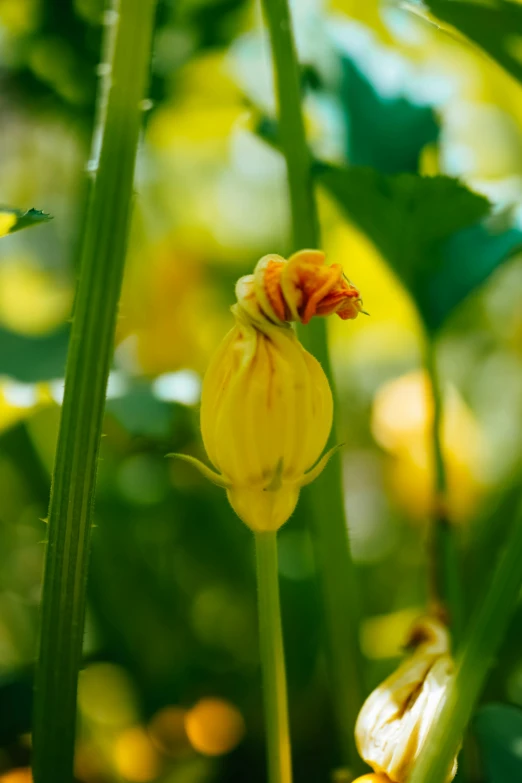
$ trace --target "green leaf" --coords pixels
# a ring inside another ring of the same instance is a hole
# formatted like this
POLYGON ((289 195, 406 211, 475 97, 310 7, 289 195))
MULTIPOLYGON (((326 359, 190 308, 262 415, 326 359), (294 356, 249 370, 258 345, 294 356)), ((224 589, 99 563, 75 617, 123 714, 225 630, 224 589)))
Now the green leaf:
POLYGON ((481 753, 486 770, 488 783, 503 783, 522 780, 522 710, 516 707, 500 704, 490 704, 479 710, 474 722, 474 728, 479 742, 481 753))
POLYGON ((150 386, 144 383, 136 383, 124 396, 107 401, 106 411, 115 417, 124 428, 133 436, 145 436, 155 438, 167 438, 171 427, 173 418, 173 406, 170 404, 156 398, 152 393, 150 386))
POLYGON ((0 206, 0 237, 4 236, 27 227, 33 226, 43 222, 47 222, 52 220, 52 216, 39 210, 33 209, 26 211, 19 210, 6 207, 0 206))
POLYGON ((69 333, 69 327, 64 327, 51 334, 43 336, 28 336, 15 333, 6 329, 0 328, 0 364, 2 373, 24 383, 30 383, 49 380, 63 377, 64 373, 69 333))
POLYGON ((500 228, 489 215, 490 205, 486 198, 470 191, 459 181, 445 176, 425 177, 407 173, 387 177, 372 169, 361 167, 347 169, 319 166, 318 179, 337 200, 351 221, 367 235, 387 260, 411 294, 428 329, 433 332, 440 328, 454 308, 495 270, 522 241, 522 232, 512 228, 500 228))
POLYGON ((439 129, 433 109, 428 106, 419 106, 412 103, 402 96, 384 98, 380 95, 354 62, 344 56, 341 61, 342 73, 342 81, 340 99, 347 116, 348 132, 347 157, 353 165, 371 166, 384 173, 413 172, 418 171, 421 152, 426 145, 438 141, 439 129))
POLYGON ((504 0, 425 0, 425 3, 414 2, 422 14, 423 8, 432 12, 438 19, 451 25, 472 41, 477 44, 521 83, 522 80, 522 5, 504 0))

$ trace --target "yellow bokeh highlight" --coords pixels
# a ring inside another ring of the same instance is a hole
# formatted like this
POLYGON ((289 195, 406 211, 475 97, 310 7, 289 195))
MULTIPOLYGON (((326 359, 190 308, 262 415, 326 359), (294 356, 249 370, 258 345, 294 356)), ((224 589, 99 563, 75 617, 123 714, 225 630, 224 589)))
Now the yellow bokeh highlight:
POLYGON ((21 35, 26 34, 34 30, 39 23, 39 12, 40 0, 0 0, 0 25, 4 26, 12 35, 21 35))
POLYGON ((370 361, 389 361, 416 351, 422 334, 419 318, 412 300, 370 240, 354 226, 337 219, 326 236, 326 247, 328 262, 341 264, 347 276, 361 292, 364 308, 371 316, 361 315, 348 326, 338 319, 329 319, 329 333, 336 358, 341 364, 348 359, 370 361))
POLYGON ((149 724, 148 729, 150 737, 156 748, 163 754, 173 758, 179 758, 186 755, 193 750, 185 729, 186 709, 173 705, 163 708, 154 715, 149 724))
POLYGON ((408 608, 384 615, 373 616, 365 619, 361 629, 361 647, 366 657, 374 660, 400 657, 404 652, 404 640, 412 626, 422 613, 422 608, 408 608))
POLYGON ((149 142, 154 146, 162 150, 173 148, 177 150, 194 152, 199 156, 206 153, 214 153, 216 145, 226 144, 233 125, 244 112, 244 101, 241 91, 226 70, 224 54, 220 52, 208 52, 190 60, 178 73, 178 88, 176 100, 159 108, 151 119, 147 134, 149 142))
POLYGON ((22 384, 0 377, 0 433, 6 430, 31 416, 35 411, 51 402, 50 396, 47 384, 41 383, 32 385, 28 384, 22 384))
POLYGON ((108 728, 121 728, 135 722, 137 714, 137 705, 133 685, 126 671, 120 667, 110 663, 93 663, 86 667, 80 674, 78 690, 78 703, 83 714, 91 720, 108 728))
POLYGON ((391 783, 390 779, 386 775, 378 773, 370 773, 356 779, 352 783, 391 783))
MULTIPOLYGON (((392 457, 389 467, 389 480, 396 499, 406 512, 416 519, 428 518, 433 511, 435 500, 435 481, 431 437, 431 429, 433 418, 433 403, 428 379, 424 371, 414 371, 384 384, 375 396, 372 414, 372 431, 376 440, 392 457)), ((447 473, 448 487, 447 505, 450 519, 456 522, 466 521, 473 515, 485 490, 484 472, 485 446, 481 429, 471 411, 453 387, 446 387, 443 396, 443 408, 442 443, 447 473)))
POLYGON ((7 212, 0 212, 0 237, 4 236, 10 232, 12 228, 16 225, 17 219, 16 214, 7 212))
POLYGON ((207 698, 199 701, 187 714, 185 720, 185 730, 194 749, 205 755, 212 756, 219 756, 229 753, 237 746, 244 736, 245 728, 243 717, 237 708, 225 700, 214 698, 207 698))
POLYGON ((129 338, 133 341, 133 357, 138 365, 138 370, 148 375, 155 375, 182 368, 190 368, 202 371, 206 368, 209 358, 219 339, 220 334, 226 329, 225 318, 230 326, 227 312, 217 306, 215 295, 206 279, 204 268, 197 258, 174 249, 170 239, 148 247, 146 252, 132 254, 128 261, 120 308, 120 318, 117 329, 117 343, 129 338))
POLYGON ((17 768, 5 773, 0 776, 0 783, 33 783, 33 779, 32 774, 30 768, 17 768))
POLYGON ((135 726, 122 731, 118 736, 114 744, 113 755, 114 764, 119 775, 132 783, 147 783, 153 780, 161 773, 161 763, 158 753, 147 732, 141 726, 135 726))
POLYGON ((39 335, 53 330, 66 320, 70 312, 72 304, 72 289, 67 285, 41 268, 29 258, 25 257, 7 259, 0 267, 0 324, 16 332, 28 335, 39 335))

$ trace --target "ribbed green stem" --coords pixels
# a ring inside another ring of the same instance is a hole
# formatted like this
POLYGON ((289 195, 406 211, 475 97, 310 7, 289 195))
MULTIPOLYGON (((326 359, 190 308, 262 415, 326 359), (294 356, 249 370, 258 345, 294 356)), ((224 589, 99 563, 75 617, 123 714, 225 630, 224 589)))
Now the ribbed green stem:
POLYGON ((518 513, 504 550, 497 563, 491 583, 484 600, 478 604, 463 638, 461 650, 457 657, 456 674, 443 707, 428 736, 422 753, 409 783, 441 783, 444 779, 481 692, 487 675, 494 662, 511 617, 517 604, 522 586, 522 506, 518 513))
POLYGON ((255 536, 257 572, 260 651, 262 668, 267 742, 268 776, 269 783, 292 783, 291 753, 288 713, 286 676, 279 593, 277 543, 275 532, 257 532, 255 536))
POLYGON ((40 647, 36 678, 33 742, 35 783, 72 783, 78 671, 81 664, 89 544, 98 455, 108 374, 113 347, 115 326, 131 213, 135 161, 142 116, 142 103, 146 87, 156 0, 120 0, 107 15, 105 77, 101 91, 99 118, 93 141, 93 165, 94 173, 83 238, 80 270, 66 371, 65 391, 49 509, 47 552, 41 611, 40 647))
MULTIPOLYGON (((354 739, 354 724, 364 696, 362 659, 359 644, 360 604, 358 598, 354 565, 351 557, 344 506, 340 453, 335 453, 327 468, 315 482, 302 492, 313 520, 315 549, 320 569, 330 656, 329 671, 342 753, 342 763, 351 767, 354 772, 364 769, 356 750, 354 739)), ((306 139, 301 103, 301 81, 287 0, 262 0, 270 36, 278 109, 279 142, 286 160, 292 222, 293 250, 320 247, 319 224, 311 174, 311 158, 306 139)), ((329 355, 325 320, 315 319, 309 325, 298 329, 300 341, 321 363, 336 397, 329 355)), ((328 446, 339 443, 334 425, 328 446)))
POLYGON ((463 599, 460 578, 459 560, 455 532, 448 515, 448 482, 443 447, 443 398, 433 339, 430 335, 425 335, 425 366, 428 377, 433 406, 433 418, 431 430, 431 439, 435 478, 435 503, 431 522, 432 590, 434 600, 440 602, 448 614, 454 648, 459 647, 463 626, 463 599))

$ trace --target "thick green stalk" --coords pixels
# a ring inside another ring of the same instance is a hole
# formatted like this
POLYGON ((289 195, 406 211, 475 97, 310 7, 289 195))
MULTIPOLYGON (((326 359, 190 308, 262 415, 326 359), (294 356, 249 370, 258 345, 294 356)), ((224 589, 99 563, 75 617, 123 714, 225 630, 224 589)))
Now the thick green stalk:
POLYGON ((437 366, 434 341, 431 335, 425 335, 425 363, 433 406, 433 418, 431 430, 431 439, 435 478, 435 502, 432 520, 431 540, 432 600, 442 603, 442 607, 448 614, 448 619, 451 630, 454 647, 458 647, 462 635, 463 617, 463 600, 460 579, 459 561, 455 533, 448 515, 448 480, 442 442, 443 436, 443 396, 437 366))
POLYGON ((277 545, 276 532, 273 532, 259 532, 255 534, 258 594, 260 650, 262 668, 265 711, 265 722, 267 738, 268 773, 269 783, 292 783, 291 752, 288 713, 286 676, 279 594, 277 545))
POLYGON ((72 783, 78 672, 81 664, 89 545, 97 464, 108 375, 113 347, 115 326, 131 213, 135 161, 142 116, 141 104, 146 90, 156 0, 121 0, 107 13, 105 77, 101 92, 99 118, 93 141, 93 179, 82 243, 81 263, 67 363, 63 407, 52 484, 48 524, 48 538, 41 610, 40 646, 36 678, 33 742, 35 783, 72 783))
MULTIPOLYGON (((303 492, 313 519, 315 548, 320 568, 329 645, 331 685, 339 730, 343 764, 350 765, 354 773, 364 768, 357 753, 354 740, 354 724, 363 699, 362 661, 359 643, 360 605, 357 594, 355 571, 351 555, 344 506, 340 453, 335 453, 321 476, 303 492)), ((262 0, 270 36, 278 109, 279 141, 286 160, 292 222, 293 250, 320 246, 319 225, 311 172, 311 157, 306 139, 301 103, 301 81, 287 0, 262 0)), ((315 319, 311 324, 299 329, 299 338, 305 346, 321 363, 333 390, 334 386, 327 341, 325 320, 315 319)), ((328 446, 338 442, 335 425, 328 446)))
POLYGON ((511 617, 517 604, 522 586, 522 506, 515 520, 504 550, 497 563, 492 580, 484 600, 478 604, 464 636, 460 652, 457 657, 456 673, 443 707, 427 738, 425 745, 409 783, 439 783, 445 779, 446 773, 457 750, 463 733, 471 717, 488 673, 494 662, 511 617))

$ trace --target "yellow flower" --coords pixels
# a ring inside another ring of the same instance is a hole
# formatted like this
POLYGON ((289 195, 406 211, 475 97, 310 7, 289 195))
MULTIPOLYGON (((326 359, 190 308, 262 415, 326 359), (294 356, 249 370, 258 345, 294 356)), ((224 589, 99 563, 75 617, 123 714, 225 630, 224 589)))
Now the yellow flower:
POLYGON ((328 381, 318 361, 302 347, 288 321, 297 320, 306 323, 312 316, 337 312, 342 318, 354 318, 360 310, 360 298, 356 289, 344 279, 340 266, 325 266, 324 255, 318 251, 302 251, 287 261, 279 256, 266 256, 258 263, 254 275, 241 278, 236 287, 238 302, 232 309, 237 323, 224 339, 209 367, 203 384, 201 408, 201 431, 207 453, 217 472, 186 456, 209 478, 226 489, 229 501, 240 518, 254 531, 274 531, 286 522, 295 509, 301 487, 313 480, 323 469, 331 452, 320 459, 332 427, 333 401, 328 381))
MULTIPOLYGON (((372 430, 377 442, 392 456, 387 466, 391 487, 397 501, 414 520, 422 520, 431 517, 435 502, 435 472, 431 443, 431 430, 433 418, 433 402, 427 375, 422 371, 414 371, 386 383, 377 391, 372 412, 372 430)), ((447 510, 451 522, 464 523, 471 519, 478 507, 486 487, 484 478, 485 446, 483 435, 473 414, 454 387, 444 389, 444 417, 442 431, 442 441, 448 477, 447 510)))
POLYGON ((230 502, 239 517, 254 530, 277 530, 290 516, 296 505, 300 488, 317 474, 305 474, 319 458, 330 433, 333 411, 332 395, 325 375, 318 361, 304 349, 290 328, 265 325, 263 331, 252 325, 238 306, 235 311, 236 324, 220 346, 207 372, 203 386, 201 408, 201 427, 204 444, 211 461, 219 471, 230 502))
MULTIPOLYGON (((406 783, 440 706, 444 699, 454 668, 449 649, 449 635, 447 629, 435 618, 423 618, 413 626, 408 646, 414 651, 366 700, 358 717, 355 730, 356 743, 361 757, 378 773, 387 775, 392 783, 406 783)), ((452 781, 456 773, 456 758, 445 781, 452 781)))

